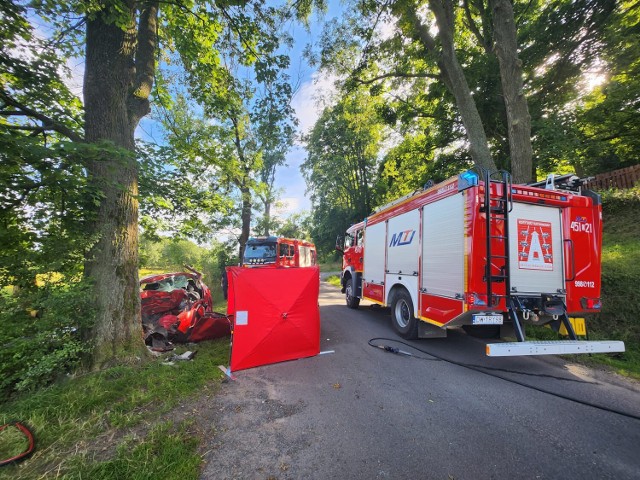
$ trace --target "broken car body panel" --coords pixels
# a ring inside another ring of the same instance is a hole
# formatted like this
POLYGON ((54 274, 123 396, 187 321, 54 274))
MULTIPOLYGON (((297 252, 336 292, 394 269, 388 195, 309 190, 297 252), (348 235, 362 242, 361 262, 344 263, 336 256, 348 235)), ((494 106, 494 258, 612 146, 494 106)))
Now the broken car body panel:
POLYGON ((168 273, 148 276, 140 280, 141 309, 143 330, 146 344, 157 350, 167 350, 172 348, 170 342, 186 343, 222 337, 230 334, 229 324, 226 316, 213 312, 213 304, 210 289, 202 282, 200 272, 188 272, 168 273))

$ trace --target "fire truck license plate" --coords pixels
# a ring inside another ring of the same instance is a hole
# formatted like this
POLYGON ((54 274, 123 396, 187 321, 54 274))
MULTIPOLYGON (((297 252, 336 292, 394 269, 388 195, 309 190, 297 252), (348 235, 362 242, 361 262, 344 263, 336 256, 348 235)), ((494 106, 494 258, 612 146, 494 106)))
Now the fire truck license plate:
POLYGON ((473 325, 503 325, 503 315, 473 315, 472 320, 473 325))

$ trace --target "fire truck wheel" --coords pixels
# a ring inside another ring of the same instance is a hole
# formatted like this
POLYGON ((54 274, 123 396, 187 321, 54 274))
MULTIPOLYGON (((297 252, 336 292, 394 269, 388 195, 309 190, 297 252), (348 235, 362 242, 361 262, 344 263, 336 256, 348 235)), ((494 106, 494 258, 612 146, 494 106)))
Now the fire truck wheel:
POLYGON ((416 339, 418 336, 418 324, 417 320, 414 316, 414 310, 412 300, 410 295, 405 289, 400 289, 394 294, 391 308, 392 324, 395 331, 402 337, 406 339, 416 339))
POLYGON ((356 309, 358 308, 361 299, 353 295, 353 282, 351 278, 349 278, 346 283, 345 289, 346 303, 349 308, 356 309))

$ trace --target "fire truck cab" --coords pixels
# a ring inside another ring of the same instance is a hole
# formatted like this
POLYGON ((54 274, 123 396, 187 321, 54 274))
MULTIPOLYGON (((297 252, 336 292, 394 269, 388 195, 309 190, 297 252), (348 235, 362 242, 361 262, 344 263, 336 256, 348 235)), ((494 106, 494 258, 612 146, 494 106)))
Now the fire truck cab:
POLYGON ((305 267, 316 265, 317 259, 315 245, 307 241, 273 236, 268 237, 263 236, 259 237, 253 237, 248 240, 244 250, 241 266, 253 268, 258 267, 305 267))
POLYGON ((586 331, 585 320, 579 316, 600 311, 600 286, 602 219, 600 196, 582 188, 582 183, 576 175, 552 176, 545 182, 529 185, 513 185, 507 172, 468 171, 436 185, 432 185, 383 206, 363 221, 350 227, 336 247, 343 252, 342 287, 348 308, 358 308, 361 298, 391 308, 392 326, 398 334, 407 339, 445 337, 449 328, 461 326, 474 335, 515 337, 518 341, 487 344, 487 356, 499 356, 609 352, 625 351, 623 342, 578 340, 586 331), (523 323, 547 325, 568 336, 570 340, 546 342, 526 341, 523 323))

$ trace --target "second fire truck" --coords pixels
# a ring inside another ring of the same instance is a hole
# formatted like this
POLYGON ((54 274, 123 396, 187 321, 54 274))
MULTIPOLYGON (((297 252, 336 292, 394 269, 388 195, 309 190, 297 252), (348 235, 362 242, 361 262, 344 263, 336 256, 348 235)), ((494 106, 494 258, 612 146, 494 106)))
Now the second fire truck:
POLYGON ((399 199, 379 209, 363 221, 349 228, 343 243, 337 246, 343 253, 342 287, 349 308, 357 308, 361 299, 391 307, 392 326, 400 336, 408 339, 446 336, 448 328, 461 326, 475 334, 513 336, 519 341, 487 344, 487 355, 498 356, 609 352, 625 351, 623 342, 577 340, 586 333, 585 320, 579 316, 601 310, 600 289, 602 220, 600 196, 584 188, 577 176, 549 177, 546 182, 529 185, 513 185, 507 172, 494 173, 469 171, 399 199), (523 323, 546 324, 568 336, 570 340, 545 342, 526 341, 523 323))
POLYGON ((271 236, 250 237, 245 247, 241 266, 248 267, 309 267, 317 264, 317 257, 315 244, 302 240, 271 236))

